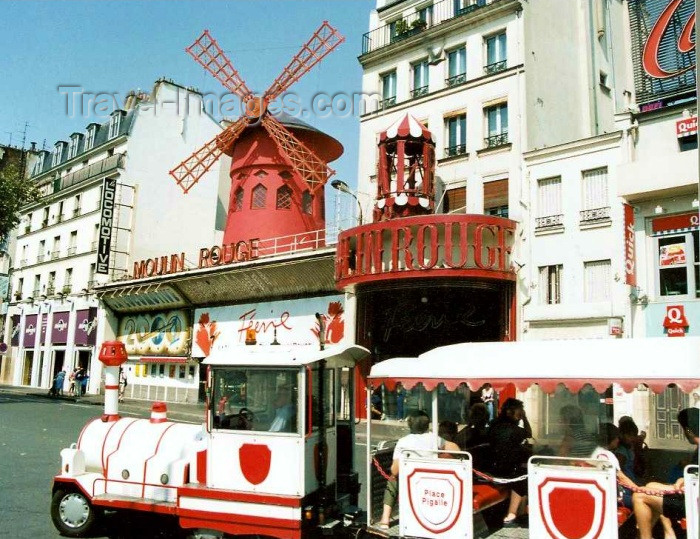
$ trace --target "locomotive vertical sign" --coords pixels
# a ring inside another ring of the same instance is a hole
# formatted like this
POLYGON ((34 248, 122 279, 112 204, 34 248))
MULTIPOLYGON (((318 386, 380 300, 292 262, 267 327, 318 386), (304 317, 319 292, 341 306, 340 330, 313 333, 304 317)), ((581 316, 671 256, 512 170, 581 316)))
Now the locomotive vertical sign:
POLYGON ((109 274, 109 265, 111 242, 112 231, 115 213, 115 200, 117 180, 110 178, 105 178, 103 185, 101 204, 101 211, 98 242, 97 256, 96 273, 105 274, 109 274))
POLYGON ((636 98, 643 111, 661 108, 674 98, 689 94, 694 94, 696 85, 695 18, 695 0, 629 0, 629 4, 636 98))

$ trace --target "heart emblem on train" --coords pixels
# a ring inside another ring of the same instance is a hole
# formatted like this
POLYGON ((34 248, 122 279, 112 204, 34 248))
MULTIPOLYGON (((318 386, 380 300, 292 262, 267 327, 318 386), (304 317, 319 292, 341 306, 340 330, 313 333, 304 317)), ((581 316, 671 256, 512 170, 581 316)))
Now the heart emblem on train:
POLYGON ((540 503, 539 508, 544 525, 552 539, 599 539, 605 523, 605 510, 606 494, 602 487, 594 481, 578 480, 574 482, 566 479, 547 478, 538 487, 540 503))
POLYGON ((432 533, 439 534, 451 529, 460 517, 462 505, 463 482, 454 471, 444 470, 426 470, 416 469, 407 477, 409 503, 414 516, 423 528, 432 533))
POLYGON ((271 461, 271 451, 267 445, 251 444, 243 444, 239 449, 239 459, 241 471, 244 477, 253 485, 257 485, 263 482, 269 474, 271 461))

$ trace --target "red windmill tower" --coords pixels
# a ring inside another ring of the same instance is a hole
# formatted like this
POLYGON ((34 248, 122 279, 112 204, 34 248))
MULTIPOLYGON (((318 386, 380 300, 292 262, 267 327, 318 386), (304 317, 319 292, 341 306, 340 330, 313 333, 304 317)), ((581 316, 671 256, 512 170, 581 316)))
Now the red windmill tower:
POLYGON ((325 229, 324 185, 335 172, 326 164, 341 156, 343 149, 339 142, 299 120, 285 114, 273 115, 267 107, 340 44, 345 39, 325 20, 262 96, 254 95, 207 29, 186 51, 229 91, 241 99, 244 111, 240 118, 169 172, 186 194, 215 163, 222 153, 232 157, 228 217, 223 242, 227 244, 257 237, 263 239, 297 234, 325 229))

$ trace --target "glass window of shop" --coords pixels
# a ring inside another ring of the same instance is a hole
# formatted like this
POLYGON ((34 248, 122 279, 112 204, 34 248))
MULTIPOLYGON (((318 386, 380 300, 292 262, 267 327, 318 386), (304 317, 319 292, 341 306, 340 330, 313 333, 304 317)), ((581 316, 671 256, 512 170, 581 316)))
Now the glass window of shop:
POLYGON ((662 298, 684 299, 700 297, 700 263, 699 232, 697 230, 678 234, 672 234, 661 236, 655 238, 655 264, 657 280, 657 295, 662 298))

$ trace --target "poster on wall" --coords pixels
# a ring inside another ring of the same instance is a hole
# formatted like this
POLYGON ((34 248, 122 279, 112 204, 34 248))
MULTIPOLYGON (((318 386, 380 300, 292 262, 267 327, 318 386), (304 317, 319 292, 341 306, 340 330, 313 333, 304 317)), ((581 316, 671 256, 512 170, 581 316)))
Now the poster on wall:
POLYGON ((76 346, 93 346, 96 342, 97 318, 97 308, 90 308, 88 309, 78 310, 76 316, 75 343, 76 346))
POLYGON ((35 343, 37 331, 37 325, 38 315, 33 314, 25 316, 24 338, 23 342, 24 348, 28 348, 32 349, 35 347, 35 343))
POLYGON ((227 350, 233 347, 245 346, 246 331, 253 328, 256 332, 257 344, 271 344, 276 341, 280 345, 318 345, 320 328, 316 313, 322 316, 325 323, 325 343, 330 344, 340 343, 344 335, 344 297, 339 295, 292 300, 196 309, 192 350, 192 357, 207 357, 213 351, 227 350))
POLYGON ((179 356, 187 355, 190 337, 190 320, 187 312, 183 310, 174 310, 169 312, 142 313, 126 315, 120 319, 118 329, 118 340, 122 341, 125 345, 127 353, 131 356, 138 355, 179 356))
POLYGON ((19 346, 20 338, 20 328, 21 328, 20 324, 21 316, 19 315, 11 315, 11 327, 10 346, 19 346))
POLYGON ((661 246, 659 247, 659 265, 663 266, 686 265, 686 260, 685 243, 683 242, 661 246))
POLYGON ((69 316, 70 318, 70 312, 55 312, 53 315, 51 335, 51 340, 52 344, 66 344, 67 342, 69 316))

